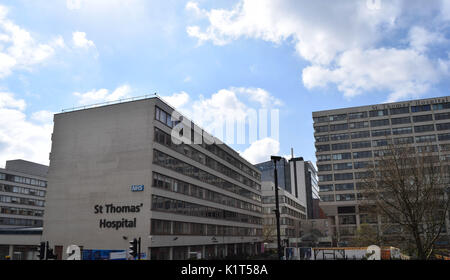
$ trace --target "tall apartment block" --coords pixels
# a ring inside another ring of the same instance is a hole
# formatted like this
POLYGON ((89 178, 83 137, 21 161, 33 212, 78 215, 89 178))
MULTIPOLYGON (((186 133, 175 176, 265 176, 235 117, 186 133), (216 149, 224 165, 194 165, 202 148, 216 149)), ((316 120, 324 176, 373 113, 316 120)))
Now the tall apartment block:
MULTIPOLYGON (((321 199, 320 206, 331 220, 333 230, 338 241, 345 241, 351 239, 360 223, 369 223, 380 230, 381 221, 371 215, 361 206, 360 183, 364 175, 365 168, 378 156, 383 155, 389 140, 393 139, 394 143, 407 143, 414 146, 418 153, 432 145, 433 153, 446 161, 450 160, 450 97, 434 98, 365 106, 313 112, 315 142, 320 194, 321 199)), ((383 234, 394 234, 399 230, 393 227, 383 234)))
POLYGON ((261 191, 261 172, 225 144, 211 143, 211 137, 205 140, 207 133, 194 124, 170 117, 175 110, 158 97, 151 97, 127 102, 69 111, 55 115, 49 171, 49 181, 43 238, 53 246, 59 258, 64 258, 67 245, 76 245, 82 248, 83 258, 97 251, 105 255, 111 252, 128 250, 130 240, 141 237, 141 249, 145 259, 187 259, 193 257, 206 259, 257 254, 261 248, 262 222, 261 191), (195 141, 191 144, 174 142, 171 134, 181 124, 182 129, 177 133, 195 141))
POLYGON ((6 162, 5 168, 0 168, 0 260, 8 256, 14 260, 33 259, 35 255, 36 247, 39 243, 42 233, 45 199, 47 188, 47 178, 48 166, 22 160, 11 160, 6 162))

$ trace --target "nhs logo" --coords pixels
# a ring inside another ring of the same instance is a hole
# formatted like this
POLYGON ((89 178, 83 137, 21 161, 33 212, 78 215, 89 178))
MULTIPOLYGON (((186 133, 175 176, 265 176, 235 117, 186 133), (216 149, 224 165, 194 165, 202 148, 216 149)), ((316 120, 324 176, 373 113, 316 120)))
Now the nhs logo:
POLYGON ((131 191, 134 192, 139 192, 144 191, 144 185, 132 185, 131 187, 131 191))

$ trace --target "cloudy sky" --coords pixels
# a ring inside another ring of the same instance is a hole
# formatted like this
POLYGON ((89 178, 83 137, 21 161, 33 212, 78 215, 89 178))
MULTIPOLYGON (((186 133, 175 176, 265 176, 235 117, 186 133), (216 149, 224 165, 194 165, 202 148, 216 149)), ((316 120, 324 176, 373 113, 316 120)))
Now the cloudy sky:
POLYGON ((246 144, 230 144, 252 163, 267 160, 270 154, 288 155, 292 146, 296 155, 315 162, 312 111, 448 95, 450 68, 450 0, 405 1, 369 0, 312 1, 294 0, 236 0, 195 1, 167 0, 163 1, 129 0, 1 0, 0 5, 0 167, 8 159, 20 158, 48 164, 53 114, 67 108, 156 93, 206 127, 214 120, 225 120, 231 116, 244 119, 251 109, 279 110, 279 138, 269 134, 246 144))

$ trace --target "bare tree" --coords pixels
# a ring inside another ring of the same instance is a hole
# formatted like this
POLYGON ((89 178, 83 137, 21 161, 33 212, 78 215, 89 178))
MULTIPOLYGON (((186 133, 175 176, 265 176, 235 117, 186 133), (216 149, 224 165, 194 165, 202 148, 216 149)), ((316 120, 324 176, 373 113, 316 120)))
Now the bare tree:
POLYGON ((361 194, 368 204, 374 205, 377 213, 385 223, 384 227, 391 225, 391 229, 398 229, 397 235, 407 235, 414 245, 414 251, 419 259, 429 259, 433 252, 435 244, 445 227, 446 215, 449 208, 449 167, 445 162, 441 162, 432 145, 420 149, 416 153, 416 148, 406 144, 395 144, 390 140, 386 150, 378 152, 373 165, 369 166, 367 174, 362 184, 363 190, 361 194))

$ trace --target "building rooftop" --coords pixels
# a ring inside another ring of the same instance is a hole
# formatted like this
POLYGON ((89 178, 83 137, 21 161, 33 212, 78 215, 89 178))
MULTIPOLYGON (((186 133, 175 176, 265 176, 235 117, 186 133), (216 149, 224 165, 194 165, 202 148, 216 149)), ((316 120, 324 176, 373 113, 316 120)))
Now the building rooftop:
POLYGON ((13 171, 31 175, 43 177, 47 177, 48 173, 48 166, 32 162, 19 159, 15 160, 11 160, 7 161, 6 162, 5 170, 13 171))

